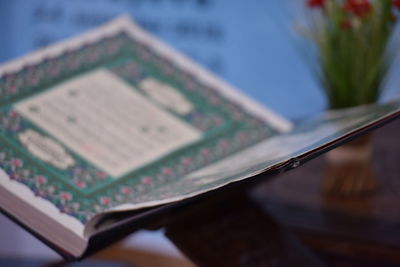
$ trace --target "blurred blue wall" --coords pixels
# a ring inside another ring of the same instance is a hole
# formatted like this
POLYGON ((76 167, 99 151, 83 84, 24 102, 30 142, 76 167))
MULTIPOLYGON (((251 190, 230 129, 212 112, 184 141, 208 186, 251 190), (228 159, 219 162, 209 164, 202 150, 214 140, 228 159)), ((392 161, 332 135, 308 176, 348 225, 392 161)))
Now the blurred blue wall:
POLYGON ((269 0, 121 0, 0 0, 0 62, 6 61, 53 42, 94 27, 120 14, 128 14, 134 17, 138 23, 171 45, 184 52, 209 69, 258 100, 284 116, 291 118, 305 117, 323 109, 325 102, 309 70, 300 57, 299 52, 291 42, 287 29, 292 18, 287 17, 287 22, 278 19, 280 11, 284 15, 284 7, 280 6, 283 1, 269 0))

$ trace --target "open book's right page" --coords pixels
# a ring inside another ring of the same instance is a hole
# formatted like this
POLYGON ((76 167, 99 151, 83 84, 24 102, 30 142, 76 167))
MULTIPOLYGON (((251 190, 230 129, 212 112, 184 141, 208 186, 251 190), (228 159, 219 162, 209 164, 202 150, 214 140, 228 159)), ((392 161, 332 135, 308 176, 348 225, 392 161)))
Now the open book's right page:
MULTIPOLYGON (((244 179, 283 165, 284 163, 295 162, 295 159, 299 159, 313 152, 318 151, 335 142, 359 132, 388 121, 400 115, 400 100, 384 104, 375 104, 346 109, 337 111, 330 111, 297 124, 291 132, 275 136, 267 140, 230 157, 224 159, 188 175, 184 179, 180 179, 176 184, 161 188, 153 194, 147 196, 143 203, 155 201, 161 196, 165 199, 172 199, 177 197, 178 193, 175 189, 179 189, 179 199, 218 188, 227 184, 244 179)), ((121 209, 126 208, 122 206, 121 209)))

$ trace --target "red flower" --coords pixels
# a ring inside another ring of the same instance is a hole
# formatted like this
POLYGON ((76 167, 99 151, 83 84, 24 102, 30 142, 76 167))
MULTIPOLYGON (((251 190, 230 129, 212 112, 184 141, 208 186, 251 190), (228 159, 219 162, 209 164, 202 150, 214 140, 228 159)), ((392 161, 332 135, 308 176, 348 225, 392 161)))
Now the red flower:
POLYGON ((168 175, 172 174, 172 169, 166 167, 166 168, 163 169, 162 172, 164 175, 168 175))
POLYGON ((101 197, 100 199, 100 203, 104 205, 109 205, 111 203, 111 199, 107 197, 101 197))
POLYGON ((150 177, 145 177, 142 179, 142 183, 148 185, 152 183, 152 178, 150 177))
POLYGON ((15 93, 17 91, 17 87, 13 85, 12 85, 8 87, 7 90, 8 93, 15 93))
POLYGON ((14 158, 11 160, 11 164, 16 167, 21 167, 23 164, 22 160, 18 159, 19 158, 14 158))
POLYGON ((79 188, 85 188, 86 186, 85 182, 81 181, 77 181, 76 184, 79 188))
POLYGON ((41 184, 47 183, 47 179, 43 176, 37 176, 36 179, 37 182, 41 184))
POLYGON ((181 161, 183 165, 190 165, 192 162, 193 161, 189 158, 182 158, 181 161))
POLYGON ((129 187, 123 187, 122 189, 121 187, 121 192, 126 195, 130 194, 132 191, 133 190, 129 187))
POLYGON ((66 192, 61 192, 60 195, 61 198, 65 200, 70 200, 68 201, 72 200, 72 195, 70 193, 66 192))
POLYGON ((18 117, 18 113, 15 111, 13 110, 9 113, 12 118, 14 118, 18 117))
POLYGON ((311 8, 320 8, 324 7, 326 0, 308 0, 307 3, 307 5, 311 8))
POLYGON ((398 8, 400 9, 400 0, 393 0, 393 5, 398 8))
POLYGON ((370 14, 371 10, 372 10, 372 6, 368 0, 347 0, 344 5, 345 10, 346 10, 360 17, 364 17, 370 14))
POLYGON ((203 149, 201 153, 202 153, 203 156, 208 156, 210 153, 211 152, 207 149, 203 149))
POLYGON ((107 176, 104 172, 100 171, 97 172, 97 177, 100 179, 105 179, 107 176))

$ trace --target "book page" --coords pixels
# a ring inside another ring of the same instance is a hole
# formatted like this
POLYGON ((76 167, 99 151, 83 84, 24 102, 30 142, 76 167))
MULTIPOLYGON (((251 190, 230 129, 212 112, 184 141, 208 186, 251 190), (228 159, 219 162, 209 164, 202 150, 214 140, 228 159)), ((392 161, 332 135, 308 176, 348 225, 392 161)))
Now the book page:
MULTIPOLYGON (((48 211, 55 220, 63 221, 63 216, 71 216, 85 226, 94 216, 128 203, 140 203, 166 186, 170 187, 190 173, 228 157, 291 129, 291 123, 249 98, 173 49, 162 43, 127 19, 122 18, 99 29, 15 61, 0 67, 0 167, 9 177, 1 186, 7 188, 16 185, 31 193, 38 201, 29 201, 29 205, 37 209, 42 208, 41 201, 47 202, 64 215, 48 211)), ((168 198, 158 195, 161 200, 168 202, 168 198)), ((23 202, 26 198, 22 195, 18 196, 23 202)), ((172 188, 179 194, 180 188, 172 188)))
MULTIPOLYGON (((131 89, 129 84, 103 68, 68 81, 39 95, 20 102, 15 106, 15 110, 50 134, 84 159, 92 163, 101 170, 115 178, 119 177, 154 160, 167 153, 194 142, 200 139, 202 135, 200 131, 169 114, 136 91, 131 89)), ((38 155, 47 152, 51 153, 48 145, 45 151, 39 151, 38 139, 31 135, 25 138, 26 133, 22 133, 21 138, 27 139, 26 145, 35 147, 38 155)), ((71 158, 70 165, 75 164, 71 158)), ((65 168, 70 167, 65 163, 65 168)))

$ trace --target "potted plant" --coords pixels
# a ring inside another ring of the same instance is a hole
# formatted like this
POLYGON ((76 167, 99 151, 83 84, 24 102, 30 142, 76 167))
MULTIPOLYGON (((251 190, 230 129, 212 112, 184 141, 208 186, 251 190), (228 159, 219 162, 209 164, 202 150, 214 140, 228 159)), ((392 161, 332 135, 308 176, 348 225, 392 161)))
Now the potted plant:
MULTIPOLYGON (((317 74, 321 85, 327 97, 330 109, 338 109, 373 103, 377 101, 382 93, 387 76, 397 54, 398 46, 395 46, 397 17, 400 7, 400 0, 307 0, 305 4, 308 13, 306 17, 306 36, 311 40, 317 56, 317 74)), ((340 147, 328 153, 327 158, 326 176, 323 181, 323 189, 328 193, 356 195, 374 191, 377 185, 371 162, 371 137, 367 135, 340 147)))

